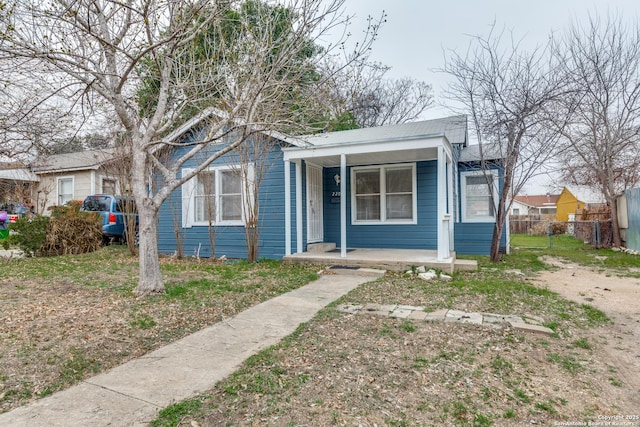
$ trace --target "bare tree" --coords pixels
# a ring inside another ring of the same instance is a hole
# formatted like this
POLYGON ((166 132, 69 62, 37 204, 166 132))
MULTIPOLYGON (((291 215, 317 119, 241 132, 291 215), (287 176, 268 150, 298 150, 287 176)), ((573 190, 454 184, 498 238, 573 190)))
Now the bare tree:
POLYGON ((51 154, 51 147, 62 147, 75 137, 77 130, 86 120, 82 113, 82 106, 69 101, 64 95, 66 87, 56 80, 50 67, 46 64, 35 66, 31 63, 11 61, 0 61, 0 141, 0 157, 28 161, 36 155, 51 154))
POLYGON ((242 205, 245 224, 245 236, 248 260, 252 262, 258 260, 259 250, 259 241, 260 231, 259 216, 260 210, 259 199, 260 189, 264 175, 270 166, 269 162, 269 153, 273 151, 274 147, 270 140, 268 135, 262 134, 253 139, 250 144, 246 144, 237 150, 239 159, 239 167, 237 171, 242 180, 243 189, 242 194, 244 201, 242 205))
POLYGON ((140 275, 136 293, 142 295, 165 291, 158 258, 157 225, 158 209, 171 193, 210 165, 214 161, 242 144, 244 139, 227 139, 239 125, 262 131, 276 127, 285 130, 296 125, 297 118, 289 102, 298 86, 319 82, 308 79, 309 73, 322 58, 339 53, 347 56, 347 62, 360 57, 367 52, 377 30, 374 24, 367 38, 350 51, 340 42, 301 59, 301 54, 330 31, 337 32, 349 21, 343 14, 343 0, 291 0, 277 10, 277 15, 288 14, 293 25, 284 29, 277 25, 282 19, 270 20, 273 14, 263 14, 260 23, 238 17, 245 36, 227 44, 225 25, 228 11, 238 7, 239 1, 209 1, 133 0, 125 3, 114 0, 54 0, 44 3, 37 0, 18 0, 0 12, 0 62, 24 69, 44 64, 54 70, 58 91, 76 99, 84 99, 89 107, 101 102, 112 109, 131 141, 131 170, 132 188, 140 216, 140 275), (190 109, 200 110, 213 97, 216 103, 199 117, 204 125, 199 141, 185 140, 175 141, 167 136, 179 126, 178 120, 190 109), (148 114, 142 114, 136 101, 141 75, 150 63, 157 72, 158 97, 151 106, 146 105, 148 114), (172 157, 171 163, 162 163, 157 154, 175 145, 189 148, 183 154, 172 157), (197 38, 211 38, 204 55, 190 48, 197 38), (199 162, 188 174, 181 174, 182 167, 187 161, 199 162), (149 183, 149 176, 154 176, 157 185, 149 183))
POLYGON ((495 224, 489 257, 495 262, 500 259, 500 243, 509 208, 512 202, 511 194, 516 194, 530 178, 542 172, 550 157, 558 137, 549 124, 550 118, 553 114, 553 102, 562 95, 563 83, 553 71, 554 65, 549 61, 548 49, 535 49, 530 52, 525 51, 519 43, 501 33, 495 33, 495 26, 487 37, 474 37, 464 57, 451 51, 444 70, 455 79, 448 90, 448 96, 463 106, 462 111, 470 115, 477 139, 479 163, 470 166, 483 170, 495 214, 495 224), (491 170, 500 170, 502 175, 502 186, 498 189, 498 183, 492 179, 491 170))
POLYGON ((571 83, 571 93, 562 99, 559 117, 564 118, 558 126, 568 149, 562 158, 565 165, 563 169, 564 178, 575 184, 587 185, 600 191, 611 209, 614 246, 621 246, 621 239, 618 224, 616 198, 625 190, 634 186, 640 182, 640 27, 636 21, 628 25, 620 17, 608 16, 605 20, 593 16, 586 25, 573 24, 564 35, 557 40, 554 51, 562 67, 561 71, 571 83))
POLYGON ((387 74, 391 68, 378 63, 359 62, 345 68, 341 68, 341 72, 335 73, 336 64, 328 64, 324 70, 332 77, 326 87, 326 100, 323 108, 331 112, 333 118, 340 126, 340 118, 346 115, 356 127, 372 127, 410 122, 419 118, 433 103, 432 86, 409 77, 397 79, 389 78, 387 74))
MULTIPOLYGON (((131 150, 132 146, 126 133, 117 132, 109 138, 103 137, 96 135, 88 135, 82 138, 82 146, 88 148, 94 146, 103 147, 111 145, 109 150, 103 150, 104 170, 115 183, 113 195, 120 196, 118 209, 120 209, 124 216, 124 233, 123 238, 131 255, 138 255, 139 230, 138 225, 135 219, 137 212, 137 208, 130 183, 132 173, 130 160, 132 155, 131 150)), ((101 191, 105 192, 104 186, 101 191)))

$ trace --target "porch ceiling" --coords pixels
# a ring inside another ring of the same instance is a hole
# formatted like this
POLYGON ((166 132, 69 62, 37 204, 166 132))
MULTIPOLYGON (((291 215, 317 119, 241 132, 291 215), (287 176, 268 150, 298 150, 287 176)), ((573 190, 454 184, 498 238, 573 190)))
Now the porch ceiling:
POLYGON ((339 166, 341 154, 346 155, 347 165, 358 165, 387 163, 410 162, 425 160, 433 160, 438 158, 438 148, 444 145, 450 147, 448 141, 444 137, 398 141, 387 141, 329 145, 321 145, 291 148, 283 149, 285 160, 294 160, 303 159, 311 163, 326 167, 339 166))
MULTIPOLYGON (((411 162, 437 159, 437 152, 435 148, 430 148, 417 150, 417 149, 379 153, 369 153, 347 154, 347 165, 364 165, 384 163, 394 163, 411 162)), ((309 162, 324 167, 340 167, 340 155, 332 155, 330 156, 311 156, 303 158, 309 162)))

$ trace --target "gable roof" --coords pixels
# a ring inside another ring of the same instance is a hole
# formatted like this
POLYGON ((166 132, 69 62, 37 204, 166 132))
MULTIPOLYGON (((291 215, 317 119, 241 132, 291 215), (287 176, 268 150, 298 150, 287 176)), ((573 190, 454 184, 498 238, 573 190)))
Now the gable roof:
POLYGON ((297 138, 313 146, 372 143, 384 141, 405 140, 441 136, 445 136, 450 143, 467 145, 467 115, 460 115, 430 120, 375 127, 331 132, 301 136, 297 138))
POLYGON ((51 173, 84 170, 94 170, 112 160, 114 156, 114 149, 103 149, 101 150, 91 150, 69 153, 48 156, 36 160, 32 165, 33 172, 38 173, 51 173))
POLYGON ((497 143, 484 143, 482 146, 482 157, 480 154, 480 145, 476 144, 465 146, 462 151, 459 160, 461 162, 476 162, 482 160, 483 156, 485 161, 503 159, 502 151, 500 145, 497 143))
POLYGON ((551 207, 555 206, 558 198, 560 194, 547 194, 545 195, 519 195, 514 197, 514 200, 531 207, 541 208, 546 207, 551 207))
POLYGON ((588 204, 602 204, 606 203, 604 196, 600 192, 593 189, 587 186, 572 185, 563 187, 568 191, 579 201, 588 204))

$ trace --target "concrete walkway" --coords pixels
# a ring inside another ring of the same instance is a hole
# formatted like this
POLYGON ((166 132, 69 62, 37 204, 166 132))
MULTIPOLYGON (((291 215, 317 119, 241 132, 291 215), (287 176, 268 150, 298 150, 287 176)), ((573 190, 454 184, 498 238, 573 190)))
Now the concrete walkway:
POLYGON ((246 358, 276 343, 296 330, 300 324, 312 319, 319 310, 361 284, 375 278, 349 274, 322 275, 317 281, 253 307, 225 321, 214 325, 107 372, 88 379, 75 386, 4 414, 0 414, 0 426, 24 427, 79 426, 143 426, 156 417, 160 409, 210 389, 218 382, 234 372, 246 358))

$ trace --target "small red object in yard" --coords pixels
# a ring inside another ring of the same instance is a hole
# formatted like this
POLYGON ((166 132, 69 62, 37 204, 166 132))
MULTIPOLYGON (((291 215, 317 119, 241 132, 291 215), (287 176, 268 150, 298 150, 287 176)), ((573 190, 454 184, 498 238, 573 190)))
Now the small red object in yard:
POLYGON ((16 223, 19 217, 18 215, 10 215, 9 218, 9 222, 12 223, 16 223))

